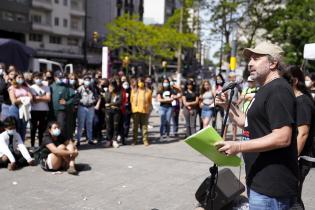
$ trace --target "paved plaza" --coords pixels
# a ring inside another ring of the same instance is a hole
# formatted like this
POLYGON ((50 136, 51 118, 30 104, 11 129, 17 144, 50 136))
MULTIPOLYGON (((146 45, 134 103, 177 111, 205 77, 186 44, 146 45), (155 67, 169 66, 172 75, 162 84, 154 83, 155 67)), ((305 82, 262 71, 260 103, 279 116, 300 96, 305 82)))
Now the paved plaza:
MULTIPOLYGON (((2 168, 0 172, 1 187, 0 196, 0 210, 22 209, 27 210, 63 209, 106 210, 193 210, 196 204, 194 194, 199 185, 208 175, 208 168, 213 164, 183 142, 183 137, 177 138, 171 138, 160 143, 158 130, 159 120, 157 116, 153 116, 150 120, 150 124, 154 126, 150 131, 150 138, 152 143, 148 148, 142 145, 132 146, 123 146, 117 149, 112 148, 106 149, 99 146, 82 145, 77 162, 81 170, 79 176, 72 176, 65 173, 57 173, 45 172, 39 167, 28 167, 12 172, 2 168)), ((306 179, 303 196, 305 204, 307 210, 315 209, 315 170, 313 169, 306 179)), ((242 167, 240 180, 244 180, 244 167, 242 167)), ((239 168, 232 168, 234 173, 239 176, 239 168)), ((181 132, 183 136, 183 122, 181 121, 181 132)))

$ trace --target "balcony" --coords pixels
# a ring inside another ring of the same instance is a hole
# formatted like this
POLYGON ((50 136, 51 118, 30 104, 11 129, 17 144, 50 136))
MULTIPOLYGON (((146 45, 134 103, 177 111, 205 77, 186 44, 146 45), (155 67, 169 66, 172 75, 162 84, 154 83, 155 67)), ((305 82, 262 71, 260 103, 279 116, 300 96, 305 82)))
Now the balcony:
POLYGON ((53 9, 52 2, 51 0, 33 0, 32 3, 33 8, 38 8, 47 10, 51 11, 53 9))
POLYGON ((53 30, 51 25, 50 24, 34 23, 32 25, 32 29, 37 31, 48 32, 52 32, 52 30, 53 30))
POLYGON ((75 16, 84 17, 85 16, 85 12, 86 11, 82 10, 71 8, 70 13, 71 15, 75 16))
POLYGON ((84 37, 84 35, 85 35, 83 30, 77 29, 75 29, 71 28, 69 35, 72 36, 80 37, 84 37))

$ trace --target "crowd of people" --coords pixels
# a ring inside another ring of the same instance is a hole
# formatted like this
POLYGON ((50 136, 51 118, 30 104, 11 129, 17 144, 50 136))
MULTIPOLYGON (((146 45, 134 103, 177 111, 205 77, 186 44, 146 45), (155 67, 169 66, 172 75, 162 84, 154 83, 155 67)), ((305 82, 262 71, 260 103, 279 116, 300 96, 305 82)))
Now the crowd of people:
MULTIPOLYGON (((107 147, 117 148, 128 143, 133 145, 138 144, 139 128, 144 146, 150 146, 148 123, 153 108, 152 101, 154 97, 159 104, 160 128, 160 141, 178 136, 180 114, 185 118, 185 138, 197 132, 197 119, 199 119, 199 129, 209 126, 215 126, 218 113, 223 117, 228 96, 220 94, 226 80, 236 82, 236 74, 230 73, 226 79, 220 74, 209 80, 198 81, 189 76, 182 85, 176 79, 163 77, 161 84, 155 83, 151 77, 128 77, 121 72, 109 79, 104 79, 100 71, 79 74, 48 71, 44 72, 22 73, 11 66, 0 63, 0 104, 1 111, 0 164, 6 164, 9 170, 25 165, 35 165, 34 157, 45 171, 65 169, 71 174, 76 174, 75 161, 84 135, 89 145, 100 143, 107 147), (30 141, 33 159, 24 144, 28 123, 30 123, 30 141), (129 131, 132 124, 132 140, 128 141, 129 131)), ((235 86, 228 122, 232 127, 232 139, 219 144, 220 151, 228 155, 233 155, 243 151, 246 166, 247 182, 250 194, 255 196, 266 195, 272 197, 289 196, 301 198, 302 184, 310 168, 310 164, 302 158, 298 161, 297 156, 312 156, 314 123, 315 74, 306 75, 296 66, 282 68, 279 63, 282 51, 277 46, 265 44, 264 49, 246 49, 243 54, 250 60, 249 65, 250 76, 245 84, 235 86), (243 141, 237 141, 237 125, 243 129, 243 141), (278 189, 270 190, 275 185, 278 189)), ((227 139, 227 126, 223 138, 227 139)))

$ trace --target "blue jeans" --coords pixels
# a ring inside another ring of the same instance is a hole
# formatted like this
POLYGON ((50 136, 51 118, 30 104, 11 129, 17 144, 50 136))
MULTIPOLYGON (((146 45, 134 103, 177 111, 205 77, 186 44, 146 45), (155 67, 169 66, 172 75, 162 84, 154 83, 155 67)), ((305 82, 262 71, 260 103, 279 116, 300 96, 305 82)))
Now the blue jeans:
POLYGON ((12 116, 16 119, 16 131, 19 133, 21 137, 23 142, 25 141, 25 140, 27 125, 28 122, 23 119, 20 119, 19 116, 19 110, 15 105, 11 105, 9 108, 9 113, 7 117, 12 116))
POLYGON ((160 121, 161 119, 160 126, 160 135, 163 136, 165 134, 169 135, 170 129, 170 124, 172 113, 172 107, 166 107, 160 106, 160 111, 159 109, 160 117, 160 121))
POLYGON ((177 134, 178 133, 179 121, 179 115, 180 111, 179 108, 175 107, 175 109, 173 106, 172 121, 172 132, 173 134, 177 134))
POLYGON ((284 197, 280 198, 270 197, 256 192, 252 190, 250 190, 249 195, 249 206, 250 210, 289 210, 290 208, 294 203, 294 198, 290 197, 284 197))
POLYGON ((93 106, 88 108, 83 106, 79 106, 78 111, 78 119, 77 136, 77 140, 79 144, 82 135, 83 129, 84 128, 86 128, 87 137, 88 141, 92 141, 93 139, 93 122, 95 111, 93 106))

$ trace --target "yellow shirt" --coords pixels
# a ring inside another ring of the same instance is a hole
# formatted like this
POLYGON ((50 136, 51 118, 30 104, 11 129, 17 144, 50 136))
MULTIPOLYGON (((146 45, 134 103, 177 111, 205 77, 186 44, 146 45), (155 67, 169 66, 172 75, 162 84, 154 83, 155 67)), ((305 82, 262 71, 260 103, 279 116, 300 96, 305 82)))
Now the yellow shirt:
POLYGON ((131 100, 132 113, 137 113, 135 112, 144 113, 149 113, 150 109, 150 108, 152 105, 152 91, 149 89, 143 89, 137 88, 139 89, 134 89, 131 91, 130 102, 131 100))

